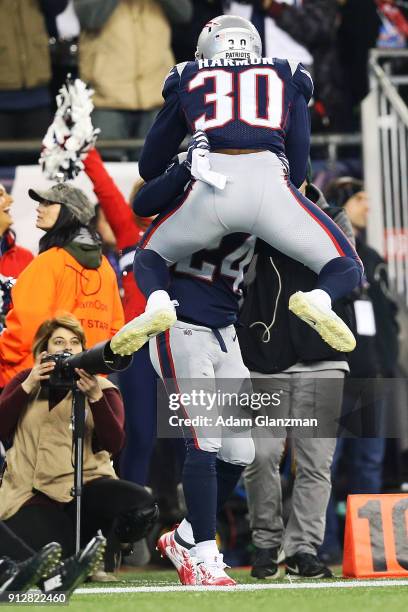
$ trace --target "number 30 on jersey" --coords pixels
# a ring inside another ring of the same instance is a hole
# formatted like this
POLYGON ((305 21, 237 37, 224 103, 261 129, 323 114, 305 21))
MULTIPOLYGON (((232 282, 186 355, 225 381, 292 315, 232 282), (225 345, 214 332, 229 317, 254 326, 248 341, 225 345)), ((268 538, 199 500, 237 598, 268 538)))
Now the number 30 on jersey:
POLYGON ((282 123, 283 101, 284 88, 283 82, 274 70, 268 67, 255 67, 239 73, 234 87, 234 73, 222 69, 199 71, 195 77, 189 82, 188 88, 189 92, 204 86, 207 80, 211 79, 213 83, 213 91, 205 94, 205 104, 213 104, 212 118, 208 118, 205 113, 196 119, 194 128, 204 130, 222 127, 233 120, 237 119, 255 127, 274 129, 279 129, 282 123), (265 112, 262 116, 260 112, 259 95, 261 79, 265 81, 265 89, 266 95, 265 112), (235 116, 234 101, 236 95, 238 100, 238 117, 235 116))

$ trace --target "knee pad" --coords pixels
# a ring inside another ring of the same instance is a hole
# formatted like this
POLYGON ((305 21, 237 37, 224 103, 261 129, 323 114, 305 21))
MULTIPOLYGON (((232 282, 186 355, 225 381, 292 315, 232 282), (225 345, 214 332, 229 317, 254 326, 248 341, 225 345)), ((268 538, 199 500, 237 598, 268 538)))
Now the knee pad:
POLYGON ((122 514, 118 517, 115 529, 115 533, 121 543, 132 543, 145 537, 159 518, 159 510, 158 506, 155 502, 153 505, 146 508, 140 509, 136 508, 122 514))

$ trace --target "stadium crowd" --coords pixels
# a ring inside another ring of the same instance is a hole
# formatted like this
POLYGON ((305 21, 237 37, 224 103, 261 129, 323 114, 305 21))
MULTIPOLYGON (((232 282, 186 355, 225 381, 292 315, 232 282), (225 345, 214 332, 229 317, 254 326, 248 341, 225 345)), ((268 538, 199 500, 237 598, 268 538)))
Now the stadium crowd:
MULTIPOLYGON (((331 577, 330 564, 341 562, 346 494, 400 491, 408 479, 408 450, 399 439, 386 439, 383 422, 390 403, 405 401, 398 395, 375 393, 367 381, 395 379, 407 375, 399 362, 398 307, 388 288, 386 261, 365 241, 370 205, 364 185, 360 150, 338 160, 344 175, 333 173, 319 151, 312 158, 303 192, 338 225, 354 245, 367 273, 362 285, 336 303, 336 311, 357 336, 357 348, 348 355, 331 348, 286 308, 292 292, 314 288, 316 275, 300 263, 259 241, 246 271, 237 328, 244 364, 250 371, 254 392, 286 392, 285 414, 296 417, 309 410, 312 415, 342 423, 347 436, 336 440, 337 431, 318 436, 254 436, 255 460, 247 460, 247 469, 225 469, 227 462, 217 458, 218 486, 232 492, 218 505, 218 531, 225 559, 232 565, 252 564, 252 575, 261 579, 276 576, 281 555, 304 576, 331 577), (365 429, 356 431, 345 419, 359 400, 372 411, 365 429), (320 168, 319 182, 312 170, 320 168)), ((59 543, 64 560, 74 555, 73 468, 71 464, 70 395, 41 386, 56 364, 42 358, 66 350, 74 354, 114 336, 124 323, 143 313, 147 302, 132 273, 136 247, 159 210, 143 207, 143 181, 136 180, 128 202, 103 162, 137 160, 139 152, 127 143, 103 150, 92 148, 84 160, 84 172, 90 180, 97 200, 96 207, 81 189, 62 182, 42 191, 27 183, 27 203, 37 204, 36 227, 44 232, 34 254, 21 246, 13 227, 13 167, 34 161, 39 155, 0 148, 0 415, 1 464, 0 521, 19 538, 20 546, 0 546, 0 556, 14 557, 14 563, 26 562, 52 541, 59 543)), ((303 63, 313 75, 315 90, 311 105, 312 133, 348 133, 360 131, 360 104, 368 91, 367 62, 370 48, 404 48, 408 34, 408 11, 391 0, 251 0, 0 0, 0 29, 3 43, 0 67, 0 141, 43 139, 55 111, 55 96, 68 73, 85 81, 94 91, 92 120, 101 140, 144 139, 162 105, 162 84, 173 64, 193 60, 198 37, 205 24, 221 14, 239 15, 252 21, 260 33, 266 57, 281 57, 303 63)), ((101 530, 107 539, 104 580, 115 580, 111 573, 123 565, 163 564, 154 549, 159 535, 181 521, 180 539, 188 541, 185 501, 181 484, 185 449, 183 439, 158 438, 158 376, 146 343, 135 355, 129 369, 105 378, 78 371, 78 388, 86 395, 86 432, 84 453, 83 546, 101 530)), ((181 192, 191 177, 187 164, 182 159, 176 171, 181 192)), ((96 571, 94 560, 101 551, 94 543, 95 555, 80 576, 96 571)), ((219 333, 217 348, 222 355, 224 340, 219 333)), ((193 324, 187 320, 179 342, 193 324)))

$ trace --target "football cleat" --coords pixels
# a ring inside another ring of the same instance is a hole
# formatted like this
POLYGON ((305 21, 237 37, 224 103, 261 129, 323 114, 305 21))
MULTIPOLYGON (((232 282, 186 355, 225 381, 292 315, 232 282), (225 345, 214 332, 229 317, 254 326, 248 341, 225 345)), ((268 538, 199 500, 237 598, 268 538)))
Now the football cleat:
POLYGON ((300 291, 293 294, 289 300, 289 310, 310 326, 321 336, 323 340, 333 348, 341 352, 348 352, 353 351, 356 345, 356 341, 354 335, 343 321, 331 308, 329 301, 326 302, 321 296, 323 292, 319 290, 315 290, 310 292, 304 292, 300 291))
POLYGON ((175 309, 177 303, 170 302, 162 307, 148 309, 141 315, 135 318, 119 330, 113 337, 110 342, 110 346, 113 352, 122 356, 130 355, 138 350, 147 342, 152 338, 163 332, 168 330, 177 320, 175 309))
POLYGON ((176 568, 181 584, 186 585, 196 585, 196 566, 195 559, 190 554, 187 548, 180 545, 174 538, 175 530, 162 534, 157 543, 157 549, 163 558, 168 558, 176 568))
POLYGON ((37 585, 40 580, 45 577, 56 568, 60 560, 62 551, 59 543, 53 542, 46 545, 27 560, 17 564, 17 571, 11 580, 7 581, 7 586, 3 589, 6 591, 17 591, 24 592, 37 585))
POLYGON ((17 563, 16 563, 7 557, 3 557, 5 558, 0 559, 0 594, 6 591, 8 586, 12 581, 19 571, 17 563))
POLYGON ((45 592, 64 592, 70 594, 90 576, 97 571, 103 559, 106 548, 106 539, 102 536, 96 536, 89 542, 83 550, 65 560, 60 566, 58 572, 53 575, 48 577, 44 582, 43 586, 45 592))
POLYGON ((218 554, 214 556, 213 560, 197 561, 197 585, 206 586, 236 586, 236 581, 226 574, 224 570, 227 566, 223 561, 223 554, 218 554))

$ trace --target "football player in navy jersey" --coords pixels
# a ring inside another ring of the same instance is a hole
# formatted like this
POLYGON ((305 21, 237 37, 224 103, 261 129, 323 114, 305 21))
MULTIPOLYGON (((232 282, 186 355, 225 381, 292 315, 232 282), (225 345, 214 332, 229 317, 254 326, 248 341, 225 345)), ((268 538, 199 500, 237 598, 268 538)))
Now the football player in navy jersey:
POLYGON ((290 298, 289 309, 313 327, 333 347, 342 351, 354 350, 355 338, 345 323, 331 310, 331 302, 348 293, 362 280, 362 265, 352 245, 330 218, 297 190, 305 178, 310 136, 310 120, 307 106, 313 91, 310 75, 301 64, 274 58, 262 58, 260 37, 253 25, 244 18, 226 15, 214 19, 205 26, 198 40, 196 61, 179 64, 171 70, 165 82, 163 92, 165 103, 147 137, 139 163, 140 174, 146 180, 156 177, 164 171, 186 134, 200 130, 201 146, 193 150, 191 172, 194 177, 178 207, 159 217, 134 262, 138 284, 148 299, 145 313, 122 328, 111 341, 112 349, 119 354, 129 354, 139 348, 152 336, 169 328, 176 320, 175 309, 167 292, 168 276, 167 267, 210 244, 217 244, 227 233, 244 232, 256 235, 285 254, 302 262, 319 275, 316 290, 296 293, 290 298))
MULTIPOLYGON (((198 378, 200 388, 212 393, 230 383, 236 392, 242 383, 248 384, 250 379, 249 371, 243 363, 234 324, 237 320, 243 275, 253 256, 256 237, 243 233, 236 233, 223 237, 219 242, 178 262, 170 268, 170 299, 179 301, 178 319, 173 327, 150 341, 150 355, 153 366, 164 381, 167 392, 177 394, 190 393, 198 378)), ((219 552, 215 538, 217 513, 231 494, 245 466, 254 460, 254 446, 249 426, 235 433, 215 424, 215 413, 219 416, 223 411, 223 406, 217 406, 208 413, 205 406, 194 408, 184 406, 186 417, 209 415, 213 421, 210 427, 193 427, 185 429, 186 455, 183 471, 183 489, 188 511, 187 516, 176 529, 162 535, 157 543, 162 556, 168 557, 176 568, 182 583, 206 586, 233 586, 236 582, 226 574, 222 556, 219 552)), ((177 208, 185 188, 191 180, 190 161, 182 153, 166 173, 143 186, 134 201, 134 211, 142 217, 160 213, 164 216, 177 208)), ((194 137, 189 152, 201 144, 194 137)), ((147 239, 151 229, 147 231, 142 243, 147 239)))

